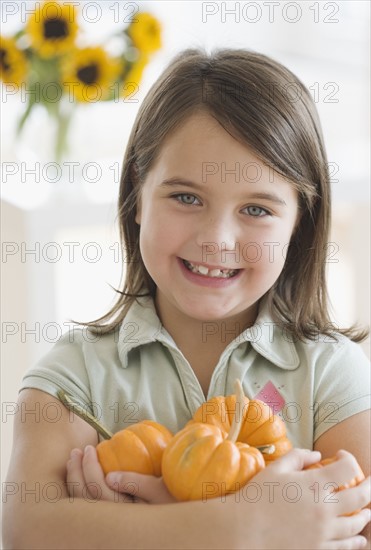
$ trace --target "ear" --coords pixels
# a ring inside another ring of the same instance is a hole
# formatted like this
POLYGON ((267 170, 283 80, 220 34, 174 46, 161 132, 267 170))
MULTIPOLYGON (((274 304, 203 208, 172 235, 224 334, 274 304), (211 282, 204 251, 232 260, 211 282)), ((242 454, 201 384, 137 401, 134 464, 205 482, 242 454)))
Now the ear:
POLYGON ((301 209, 300 203, 300 201, 297 208, 297 213, 295 223, 292 231, 292 235, 294 235, 300 224, 304 211, 302 207, 301 209))
POLYGON ((141 205, 139 199, 138 202, 136 210, 135 221, 139 226, 141 222, 141 205))

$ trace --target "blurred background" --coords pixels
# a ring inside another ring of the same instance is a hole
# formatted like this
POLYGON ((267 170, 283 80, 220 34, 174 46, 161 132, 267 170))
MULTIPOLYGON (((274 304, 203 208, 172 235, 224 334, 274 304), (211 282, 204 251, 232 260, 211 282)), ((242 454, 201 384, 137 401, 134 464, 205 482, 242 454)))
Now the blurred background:
MULTIPOLYGON (((115 295, 111 287, 119 284, 122 263, 125 259, 120 250, 116 217, 116 202, 122 158, 131 127, 140 104, 147 91, 176 52, 187 47, 204 47, 208 50, 224 46, 249 48, 271 56, 284 64, 298 76, 312 92, 321 118, 332 176, 333 204, 332 235, 328 250, 329 289, 333 307, 333 320, 339 327, 352 324, 369 325, 369 237, 370 233, 369 156, 369 43, 370 3, 365 1, 317 2, 202 2, 196 1, 108 2, 79 2, 79 26, 84 32, 86 44, 107 43, 109 38, 126 26, 131 10, 147 11, 161 24, 161 48, 154 52, 144 69, 139 88, 124 99, 79 104, 75 110, 67 136, 67 147, 57 165, 53 160, 54 121, 42 105, 37 105, 30 114, 20 135, 16 131, 17 124, 25 109, 27 97, 3 86, 1 104, 2 212, 2 288, 1 314, 2 318, 2 479, 6 474, 11 448, 13 416, 21 380, 24 374, 58 339, 68 328, 70 318, 81 321, 92 320, 105 313, 113 302, 115 295)), ((36 2, 2 2, 2 35, 11 36, 23 26, 36 2)), ((369 356, 369 340, 361 345, 369 356)))

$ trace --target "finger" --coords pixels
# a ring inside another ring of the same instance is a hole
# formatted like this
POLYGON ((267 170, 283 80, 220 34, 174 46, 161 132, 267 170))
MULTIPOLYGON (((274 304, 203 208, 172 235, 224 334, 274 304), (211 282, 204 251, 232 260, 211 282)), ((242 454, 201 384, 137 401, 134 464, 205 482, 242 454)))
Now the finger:
POLYGON ((359 535, 354 537, 346 539, 341 540, 329 541, 326 542, 325 546, 322 546, 323 550, 360 550, 366 548, 367 543, 367 539, 364 537, 359 535))
POLYGON ((154 476, 141 474, 133 472, 112 472, 106 476, 106 481, 109 486, 120 492, 124 492, 130 494, 136 499, 140 499, 148 503, 167 503, 176 501, 168 491, 162 479, 154 476))
POLYGON ((361 471, 358 462, 352 454, 346 451, 342 450, 337 452, 337 460, 329 464, 318 470, 314 470, 316 472, 316 478, 320 481, 324 482, 329 481, 339 486, 344 485, 354 478, 360 475, 361 471))
POLYGON ((129 499, 124 495, 118 493, 107 485, 105 480, 105 476, 101 466, 98 460, 96 449, 89 444, 85 449, 82 460, 82 466, 86 490, 91 498, 94 500, 107 500, 117 502, 132 502, 131 498, 129 499))
POLYGON ((339 450, 336 454, 338 461, 344 460, 345 461, 349 461, 352 465, 354 469, 355 475, 352 477, 357 477, 361 476, 361 479, 364 479, 364 474, 357 460, 354 455, 349 452, 345 450, 339 450))
MULTIPOLYGON (((336 493, 336 497, 338 501, 337 508, 339 515, 350 514, 356 510, 364 508, 369 505, 370 501, 371 489, 371 477, 368 477, 358 485, 354 487, 340 491, 336 493)), ((366 510, 364 514, 367 514, 366 510)))
POLYGON ((365 509, 352 516, 346 517, 340 517, 336 518, 332 521, 331 530, 331 539, 349 539, 361 533, 366 526, 369 522, 371 518, 371 513, 370 509, 365 509))
MULTIPOLYGON (((106 476, 105 480, 108 486, 118 492, 130 494, 130 495, 139 497, 139 483, 138 476, 141 475, 134 472, 127 472, 118 471, 114 472, 111 472, 106 476)), ((144 480, 142 480, 143 486, 144 488, 144 480)), ((147 477, 146 475, 141 477, 147 477)))
POLYGON ((295 448, 285 455, 276 460, 271 464, 269 465, 269 469, 275 469, 277 473, 290 472, 295 471, 299 471, 321 460, 321 453, 318 451, 312 451, 305 449, 301 449, 295 448))
POLYGON ((83 498, 83 493, 85 482, 82 467, 82 462, 83 452, 79 449, 73 449, 71 452, 69 461, 67 463, 67 471, 66 482, 67 488, 70 498, 83 498))

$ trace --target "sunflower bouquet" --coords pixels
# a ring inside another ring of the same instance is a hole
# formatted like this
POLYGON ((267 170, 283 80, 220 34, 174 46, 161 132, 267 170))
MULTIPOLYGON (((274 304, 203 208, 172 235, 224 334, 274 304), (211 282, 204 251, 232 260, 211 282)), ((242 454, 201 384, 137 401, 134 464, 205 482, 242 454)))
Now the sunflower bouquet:
POLYGON ((0 36, 0 77, 4 84, 11 87, 15 91, 27 90, 27 101, 25 110, 18 123, 17 129, 19 134, 35 105, 42 105, 56 122, 55 158, 59 161, 66 147, 67 133, 74 109, 79 104, 94 103, 98 101, 127 100, 136 93, 144 69, 149 61, 151 54, 161 47, 161 27, 159 21, 149 13, 137 11, 128 26, 111 36, 106 45, 112 40, 115 46, 115 56, 101 45, 81 47, 81 31, 78 24, 79 14, 75 3, 70 3, 45 0, 41 3, 37 2, 34 10, 29 16, 24 27, 11 37, 0 36))

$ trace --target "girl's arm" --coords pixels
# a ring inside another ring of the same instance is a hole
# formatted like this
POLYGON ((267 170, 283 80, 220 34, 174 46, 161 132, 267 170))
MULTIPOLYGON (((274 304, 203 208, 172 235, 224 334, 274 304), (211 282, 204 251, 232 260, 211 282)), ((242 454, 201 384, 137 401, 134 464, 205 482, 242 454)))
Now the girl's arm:
POLYGON ((314 450, 320 451, 323 458, 334 456, 339 448, 345 449, 354 455, 366 476, 369 475, 371 467, 370 462, 371 447, 370 443, 371 425, 371 411, 369 410, 355 414, 347 419, 337 424, 318 438, 314 445, 314 450))
MULTIPOLYGON (((3 534, 4 546, 7 550, 36 549, 78 549, 189 548, 209 547, 213 548, 234 547, 234 536, 217 529, 211 532, 204 527, 212 521, 212 508, 198 503, 167 505, 153 507, 146 504, 128 504, 94 500, 87 489, 81 498, 69 497, 66 485, 66 465, 72 448, 84 449, 86 445, 96 446, 98 442, 97 433, 88 424, 67 410, 57 399, 42 391, 27 388, 20 393, 14 427, 14 442, 9 471, 3 489, 3 534)), ((76 487, 75 494, 81 493, 81 487, 76 487)))
MULTIPOLYGON (((305 548, 322 549, 362 548, 362 538, 356 536, 369 519, 365 513, 348 518, 337 517, 369 503, 369 482, 338 495, 337 501, 326 505, 323 493, 314 496, 310 488, 316 480, 320 489, 330 480, 341 484, 356 474, 354 458, 346 454, 339 461, 320 470, 299 471, 305 466, 318 460, 318 454, 294 451, 256 476, 252 493, 242 491, 226 498, 184 503, 151 505, 91 500, 87 498, 69 498, 65 483, 66 465, 71 448, 83 449, 87 445, 97 445, 97 436, 93 429, 81 420, 72 415, 53 397, 37 390, 23 390, 20 395, 15 423, 13 451, 8 476, 3 488, 4 517, 3 521, 4 545, 5 549, 86 549, 165 548, 266 548, 305 548), (302 494, 294 505, 286 489, 300 487, 302 494), (60 408, 61 418, 56 422, 51 410, 60 408)), ((147 496, 139 491, 138 496, 145 500, 147 496)))

